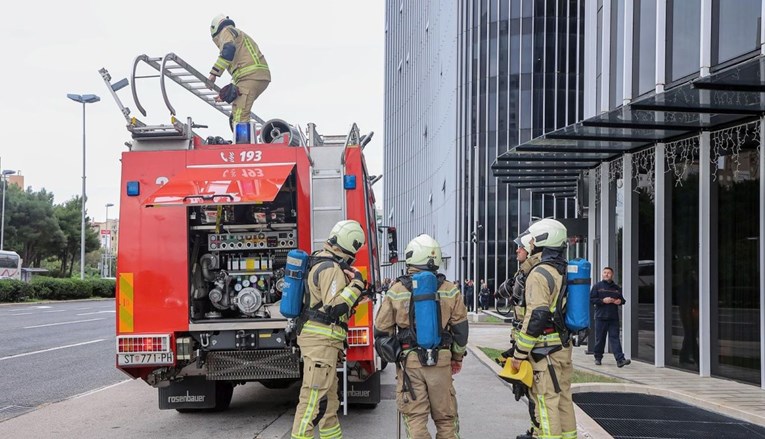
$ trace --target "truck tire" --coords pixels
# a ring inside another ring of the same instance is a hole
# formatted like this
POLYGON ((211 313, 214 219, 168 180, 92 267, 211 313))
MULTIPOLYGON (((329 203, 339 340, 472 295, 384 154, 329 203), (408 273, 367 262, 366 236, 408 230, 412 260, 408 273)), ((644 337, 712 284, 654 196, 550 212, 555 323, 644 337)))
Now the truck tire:
POLYGON ((211 408, 199 409, 176 409, 177 412, 182 413, 204 413, 226 411, 229 407, 233 394, 234 384, 223 381, 217 381, 215 384, 215 406, 211 408))

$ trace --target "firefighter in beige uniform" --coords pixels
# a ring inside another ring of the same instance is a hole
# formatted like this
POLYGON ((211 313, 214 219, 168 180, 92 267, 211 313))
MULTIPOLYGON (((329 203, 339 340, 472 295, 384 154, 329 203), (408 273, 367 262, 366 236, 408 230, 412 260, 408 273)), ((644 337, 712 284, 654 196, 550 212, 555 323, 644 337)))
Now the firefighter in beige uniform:
POLYGON ((248 122, 254 101, 265 91, 271 80, 270 70, 264 56, 255 42, 246 34, 235 27, 235 22, 225 15, 218 15, 213 19, 210 27, 212 39, 220 51, 219 56, 212 68, 208 80, 213 84, 227 69, 232 77, 232 82, 240 94, 232 100, 232 113, 230 122, 233 129, 238 122, 248 122))
POLYGON ((337 223, 333 228, 323 250, 311 256, 311 266, 306 279, 310 296, 299 319, 302 326, 298 332, 298 342, 304 362, 304 375, 291 435, 291 439, 314 439, 314 427, 318 424, 321 439, 339 439, 343 437, 337 414, 339 407, 337 369, 338 358, 344 350, 349 313, 361 295, 365 285, 361 273, 351 266, 356 254, 365 242, 365 234, 357 221, 345 220, 337 223))
POLYGON ((411 275, 417 272, 426 270, 435 273, 442 262, 440 245, 429 235, 419 235, 408 244, 405 253, 408 275, 400 277, 388 290, 375 320, 375 336, 378 352, 391 342, 398 343, 396 352, 381 355, 388 362, 397 362, 397 402, 399 410, 403 415, 408 437, 412 439, 432 438, 427 428, 428 416, 432 416, 437 432, 436 439, 449 439, 460 438, 456 396, 452 375, 460 372, 466 349, 468 334, 467 311, 457 286, 440 275, 436 275, 439 285, 437 293, 442 328, 441 345, 432 356, 434 366, 423 365, 424 349, 418 348, 410 330, 410 306, 412 294, 411 275))
POLYGON ((533 382, 530 396, 535 402, 538 427, 534 429, 533 437, 571 439, 577 438, 576 424, 570 386, 573 371, 571 346, 562 323, 554 323, 558 295, 562 288, 567 265, 565 256, 567 237, 566 227, 554 219, 543 219, 529 226, 531 255, 541 254, 540 262, 528 273, 525 289, 526 310, 521 328, 516 333, 516 342, 512 363, 514 369, 519 370, 523 360, 530 361, 533 371, 533 382))

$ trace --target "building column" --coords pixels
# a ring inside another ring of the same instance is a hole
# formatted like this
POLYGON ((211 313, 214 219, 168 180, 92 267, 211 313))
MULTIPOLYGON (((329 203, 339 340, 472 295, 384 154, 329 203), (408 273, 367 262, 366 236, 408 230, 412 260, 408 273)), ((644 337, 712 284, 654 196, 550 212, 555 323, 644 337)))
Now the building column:
POLYGON ((666 259, 666 235, 667 229, 665 219, 667 213, 666 190, 666 181, 665 144, 659 142, 655 148, 655 163, 654 170, 655 174, 654 201, 654 281, 654 325, 655 351, 654 358, 656 367, 665 367, 666 363, 665 314, 666 295, 667 287, 672 285, 666 279, 668 261, 666 259))
POLYGON ((624 217, 622 254, 623 260, 622 272, 623 286, 623 294, 626 300, 623 310, 622 320, 623 324, 622 332, 624 353, 627 358, 632 358, 637 344, 638 304, 638 223, 638 197, 635 191, 635 182, 633 178, 633 162, 631 153, 626 153, 623 158, 624 217))
POLYGON ((600 250, 600 257, 599 270, 593 274, 593 280, 599 279, 601 270, 607 266, 613 266, 613 245, 615 214, 615 199, 609 178, 609 168, 610 164, 607 162, 601 164, 600 187, 601 200, 600 201, 600 240, 599 244, 600 250))
POLYGON ((597 198, 596 186, 599 182, 596 177, 595 168, 589 170, 588 179, 588 224, 587 247, 587 259, 592 263, 592 272, 596 274, 599 270, 599 267, 597 257, 598 252, 596 246, 598 241, 597 238, 597 217, 597 203, 596 196, 597 198))
POLYGON ((700 156, 699 161, 700 165, 699 180, 699 373, 703 378, 711 375, 711 309, 710 294, 712 277, 711 250, 713 245, 710 241, 712 236, 711 217, 712 185, 711 166, 716 165, 711 163, 711 136, 709 132, 702 132, 699 139, 700 156))
MULTIPOLYGON (((760 188, 759 207, 759 251, 760 273, 760 280, 759 284, 760 290, 760 344, 761 374, 761 388, 765 389, 765 367, 762 366, 762 360, 765 359, 765 158, 763 152, 765 152, 765 132, 762 131, 765 126, 765 118, 760 118, 760 125, 759 169, 760 188)), ((765 10, 765 3, 763 3, 763 10, 765 10)))

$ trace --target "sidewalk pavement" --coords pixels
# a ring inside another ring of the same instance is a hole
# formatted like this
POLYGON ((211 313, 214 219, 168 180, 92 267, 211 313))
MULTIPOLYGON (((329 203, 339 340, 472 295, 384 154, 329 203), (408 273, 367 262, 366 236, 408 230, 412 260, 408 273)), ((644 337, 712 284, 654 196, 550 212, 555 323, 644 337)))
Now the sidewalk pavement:
MULTIPOLYGON (((696 373, 667 368, 659 368, 633 359, 632 363, 622 368, 617 368, 612 355, 604 356, 603 365, 595 366, 593 356, 585 354, 585 347, 574 348, 573 361, 576 369, 622 379, 625 383, 587 383, 575 384, 571 387, 574 393, 589 392, 624 392, 650 394, 669 398, 738 419, 765 426, 765 391, 757 386, 719 378, 701 377, 696 373)), ((476 323, 471 325, 469 345, 475 350, 479 347, 489 347, 503 350, 509 347, 510 325, 476 323)), ((589 418, 577 407, 577 422, 583 419, 587 426, 580 425, 580 435, 585 431, 590 433, 590 437, 597 437, 606 432, 590 430, 589 418)))

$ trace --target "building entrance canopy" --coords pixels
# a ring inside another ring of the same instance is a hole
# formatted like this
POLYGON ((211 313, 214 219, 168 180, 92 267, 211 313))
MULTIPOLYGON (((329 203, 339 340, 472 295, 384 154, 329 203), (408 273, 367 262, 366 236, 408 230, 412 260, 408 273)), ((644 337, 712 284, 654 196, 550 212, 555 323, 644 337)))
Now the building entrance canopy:
POLYGON ((696 135, 701 131, 716 130, 754 120, 765 114, 765 57, 759 56, 735 66, 678 86, 666 92, 651 96, 554 131, 524 143, 498 156, 492 167, 493 175, 514 188, 531 190, 535 193, 549 193, 561 197, 571 196, 576 191, 578 178, 583 171, 617 159, 625 153, 635 153, 661 142, 669 142, 696 135))

